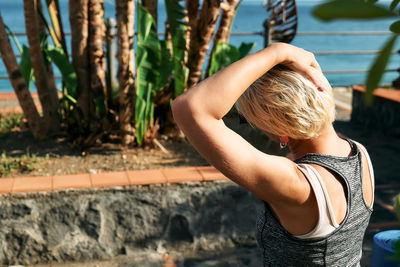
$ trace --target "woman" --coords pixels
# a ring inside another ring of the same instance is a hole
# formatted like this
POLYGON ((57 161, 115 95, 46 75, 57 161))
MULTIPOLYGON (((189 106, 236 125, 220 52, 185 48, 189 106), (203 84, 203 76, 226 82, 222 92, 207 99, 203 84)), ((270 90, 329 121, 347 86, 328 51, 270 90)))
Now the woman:
POLYGON ((233 181, 250 191, 265 202, 265 208, 257 223, 258 240, 263 250, 263 266, 358 266, 361 258, 362 240, 372 211, 373 195, 373 172, 367 152, 361 145, 350 140, 344 140, 337 135, 332 125, 334 118, 334 106, 331 89, 313 55, 302 49, 284 43, 275 43, 260 51, 238 61, 193 87, 174 101, 172 107, 174 118, 186 136, 196 149, 213 165, 233 181), (224 125, 222 119, 236 102, 239 111, 249 123, 259 128, 270 137, 280 142, 282 146, 288 145, 291 151, 291 159, 262 153, 224 125))

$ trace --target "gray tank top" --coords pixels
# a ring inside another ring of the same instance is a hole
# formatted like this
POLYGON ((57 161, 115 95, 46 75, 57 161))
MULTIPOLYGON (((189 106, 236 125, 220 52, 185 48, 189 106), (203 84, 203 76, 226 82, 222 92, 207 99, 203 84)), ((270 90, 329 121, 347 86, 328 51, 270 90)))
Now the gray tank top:
POLYGON ((362 157, 360 151, 354 142, 348 140, 352 148, 351 156, 347 157, 337 157, 328 155, 316 154, 308 154, 295 162, 308 164, 313 163, 322 166, 336 174, 342 182, 344 186, 347 199, 347 211, 345 219, 337 229, 325 237, 305 239, 298 238, 291 234, 283 228, 267 203, 264 203, 264 209, 260 214, 257 221, 257 239, 260 246, 263 251, 263 261, 264 267, 269 266, 341 266, 359 266, 361 258, 363 238, 371 216, 372 210, 365 201, 363 196, 362 175, 362 157))

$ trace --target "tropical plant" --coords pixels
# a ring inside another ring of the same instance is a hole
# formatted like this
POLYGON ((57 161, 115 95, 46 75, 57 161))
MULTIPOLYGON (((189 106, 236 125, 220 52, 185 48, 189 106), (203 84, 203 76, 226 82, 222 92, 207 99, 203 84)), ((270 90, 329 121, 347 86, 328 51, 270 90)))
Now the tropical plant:
POLYGON ((160 41, 157 34, 155 22, 152 16, 143 6, 139 5, 138 10, 137 46, 136 51, 136 91, 137 93, 135 111, 135 118, 136 138, 139 145, 141 145, 146 133, 151 140, 152 127, 155 127, 154 114, 154 98, 157 92, 164 88, 172 71, 172 65, 170 52, 165 41, 160 41))
POLYGON ((238 59, 250 50, 250 45, 243 44, 239 49, 227 44, 233 19, 239 0, 230 0, 223 6, 220 0, 203 1, 201 9, 199 0, 164 0, 167 12, 166 35, 165 40, 160 40, 157 31, 157 0, 143 0, 138 3, 137 17, 137 44, 134 52, 134 34, 135 4, 139 1, 129 0, 116 0, 118 38, 118 91, 106 85, 104 44, 106 40, 103 0, 69 0, 69 19, 71 27, 71 49, 69 53, 66 46, 58 0, 46 0, 45 8, 41 8, 41 0, 28 1, 24 0, 29 47, 18 45, 22 56, 20 64, 22 75, 15 86, 22 88, 21 81, 28 87, 31 81, 35 82, 43 109, 43 118, 36 112, 29 112, 25 102, 24 109, 28 122, 36 127, 35 136, 38 128, 45 134, 54 132, 54 124, 48 119, 57 119, 75 145, 81 148, 92 145, 113 130, 120 131, 122 143, 129 144, 135 142, 140 145, 153 142, 158 130, 172 125, 172 117, 169 109, 171 100, 181 94, 201 78, 204 61, 210 43, 214 35, 217 19, 221 15, 221 23, 215 38, 215 54, 213 51, 209 67, 214 71, 238 59), (58 100, 52 69, 53 65, 58 68, 62 76, 61 93, 58 100), (42 129, 31 122, 36 113, 39 122, 45 122, 42 129), (46 11, 51 22, 46 21, 46 11), (46 40, 51 37, 52 45, 46 40), (73 59, 71 64, 69 56, 73 59))
MULTIPOLYGON (((313 11, 314 16, 324 21, 330 21, 336 19, 371 19, 397 17, 399 16, 399 10, 395 10, 400 1, 396 0, 392 0, 390 7, 387 7, 379 4, 377 0, 334 0, 318 5, 313 11)), ((386 67, 389 61, 391 53, 395 45, 395 43, 400 33, 400 20, 399 20, 391 24, 390 29, 393 34, 386 42, 371 66, 367 77, 366 86, 366 101, 371 104, 372 98, 372 93, 378 86, 383 76, 386 67)))
POLYGON ((51 133, 57 132, 60 128, 60 122, 58 110, 58 99, 57 92, 54 90, 55 86, 49 85, 48 75, 47 77, 48 70, 45 65, 44 58, 42 53, 40 36, 41 30, 39 24, 39 20, 37 12, 38 8, 38 0, 24 0, 24 6, 25 22, 29 46, 31 63, 32 65, 35 78, 35 81, 40 101, 42 106, 45 125, 45 136, 48 130, 51 133))
POLYGON ((188 42, 187 43, 188 32, 189 28, 187 15, 184 9, 179 2, 181 1, 171 0, 165 0, 166 7, 167 11, 167 20, 171 37, 173 60, 174 93, 174 97, 176 97, 183 93, 186 88, 187 78, 188 78, 189 70, 187 66, 188 54, 187 48, 188 42))
POLYGON ((153 18, 157 28, 158 10, 157 11, 158 4, 158 0, 141 0, 141 3, 143 7, 147 9, 153 18))
POLYGON ((220 42, 226 44, 229 42, 229 38, 231 30, 233 24, 233 20, 236 14, 236 12, 242 0, 228 0, 224 6, 223 5, 223 10, 217 32, 216 32, 213 43, 213 47, 212 47, 205 75, 207 78, 210 74, 210 70, 212 58, 217 46, 220 42))
POLYGON ((47 135, 45 131, 39 114, 37 110, 24 78, 21 72, 20 66, 18 64, 7 35, 6 29, 2 17, 0 13, 0 53, 10 78, 10 81, 18 98, 20 104, 27 118, 29 126, 35 138, 40 139, 44 139, 47 135))
POLYGON ((254 47, 256 43, 242 43, 239 48, 232 45, 226 44, 220 41, 217 45, 212 57, 211 61, 209 74, 212 75, 222 69, 226 67, 236 61, 248 55, 254 47))

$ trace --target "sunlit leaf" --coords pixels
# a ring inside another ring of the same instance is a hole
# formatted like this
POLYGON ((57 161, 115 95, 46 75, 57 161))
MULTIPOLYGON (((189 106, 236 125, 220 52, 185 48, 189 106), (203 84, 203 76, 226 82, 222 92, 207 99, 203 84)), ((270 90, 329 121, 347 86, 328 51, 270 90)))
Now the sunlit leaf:
POLYGON ((397 217, 397 218, 400 222, 400 194, 398 194, 395 198, 394 207, 397 217))
POLYGON ((387 64, 388 64, 391 52, 397 39, 398 35, 393 35, 385 44, 379 55, 376 58, 372 66, 369 71, 367 79, 366 88, 366 93, 365 98, 367 103, 370 104, 372 101, 373 96, 372 94, 374 89, 376 89, 380 82, 384 73, 387 64))
POLYGON ((367 19, 389 17, 394 17, 395 15, 392 11, 382 6, 369 2, 358 0, 334 0, 319 5, 312 11, 313 15, 318 18, 324 21, 329 21, 335 19, 367 19))
POLYGON ((255 46, 257 44, 254 42, 252 43, 242 43, 239 48, 240 56, 240 58, 242 58, 248 55, 255 46))
POLYGON ((11 31, 11 29, 6 25, 4 25, 6 29, 13 39, 20 53, 22 53, 22 48, 20 44, 13 31, 11 31))
POLYGON ((219 42, 216 47, 211 59, 210 74, 211 75, 226 67, 236 61, 249 54, 251 50, 255 45, 255 43, 242 43, 239 49, 232 45, 226 44, 222 42, 219 42))
POLYGON ((184 20, 186 16, 184 7, 178 2, 184 3, 184 1, 176 0, 166 0, 165 2, 166 6, 168 23, 170 27, 171 38, 173 51, 173 65, 174 83, 174 87, 175 97, 176 97, 183 93, 186 87, 186 81, 188 77, 189 71, 188 67, 186 65, 187 52, 186 49, 186 35, 188 28, 187 22, 184 20))
POLYGON ((77 98, 77 76, 75 71, 72 65, 67 59, 66 55, 64 54, 64 50, 60 47, 56 47, 48 46, 48 52, 47 52, 50 57, 52 62, 57 66, 60 71, 61 72, 63 81, 68 90, 69 96, 70 94, 73 98, 77 98))
POLYGON ((136 137, 137 143, 141 145, 145 134, 148 128, 154 122, 154 97, 157 91, 162 90, 167 82, 172 70, 171 56, 165 41, 160 42, 158 38, 155 22, 151 14, 142 5, 138 5, 137 28, 138 39, 136 53, 136 93, 137 97, 135 109, 136 137))
POLYGON ((33 69, 31 63, 30 56, 30 52, 28 47, 24 45, 23 46, 21 56, 21 60, 19 64, 19 66, 20 68, 25 81, 25 83, 28 89, 30 88, 30 85, 33 78, 33 69))

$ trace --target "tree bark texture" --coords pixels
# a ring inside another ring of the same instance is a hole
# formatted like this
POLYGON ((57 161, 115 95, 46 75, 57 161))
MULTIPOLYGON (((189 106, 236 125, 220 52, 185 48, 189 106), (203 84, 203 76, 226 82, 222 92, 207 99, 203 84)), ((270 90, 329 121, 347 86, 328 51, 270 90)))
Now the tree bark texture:
MULTIPOLYGON (((56 84, 53 68, 51 61, 48 60, 47 57, 44 57, 44 62, 47 73, 46 72, 48 82, 49 90, 51 91, 51 95, 53 99, 52 101, 56 104, 57 108, 58 111, 60 106, 59 104, 58 95, 56 84)), ((37 16, 39 27, 39 32, 40 40, 44 40, 44 46, 45 48, 48 44, 47 33, 47 28, 44 21, 38 16, 37 16)), ((44 14, 42 4, 40 0, 37 1, 37 7, 39 11, 43 14, 44 14)), ((59 127, 58 129, 51 129, 54 131, 59 131, 59 127)))
POLYGON ((77 74, 78 94, 77 105, 83 117, 84 125, 89 122, 90 106, 90 95, 89 91, 90 85, 89 58, 88 49, 89 29, 88 18, 89 18, 88 13, 89 0, 69 0, 69 17, 71 28, 71 39, 72 63, 77 74))
POLYGON ((90 77, 90 86, 91 96, 93 97, 95 110, 91 110, 91 115, 95 115, 98 117, 103 117, 105 110, 101 110, 101 106, 105 107, 105 59, 105 53, 103 48, 103 44, 105 36, 105 26, 103 16, 104 12, 103 7, 103 0, 89 0, 89 55, 90 77))
POLYGON ((156 29, 157 27, 157 22, 158 16, 157 12, 158 0, 142 0, 142 4, 150 13, 154 19, 156 24, 156 29))
POLYGON ((236 13, 236 8, 239 2, 239 0, 227 0, 226 3, 225 7, 223 10, 221 17, 219 26, 214 38, 213 45, 210 55, 206 72, 206 77, 208 77, 211 64, 212 55, 214 52, 217 44, 220 42, 227 44, 229 41, 230 34, 233 21, 234 18, 236 13))
POLYGON ((192 40, 192 35, 193 37, 196 30, 196 27, 198 22, 199 6, 199 0, 186 0, 186 4, 188 11, 188 19, 189 31, 187 45, 189 51, 190 47, 190 44, 192 40))
POLYGON ((37 139, 46 139, 46 131, 43 126, 41 120, 40 116, 38 112, 25 82, 13 51, 5 29, 4 22, 0 13, 0 52, 5 66, 7 70, 10 81, 18 98, 18 100, 25 115, 27 119, 28 123, 33 135, 37 139))
POLYGON ((46 128, 50 132, 58 131, 60 124, 58 110, 58 96, 55 95, 48 83, 47 72, 40 45, 40 32, 37 14, 37 0, 24 0, 24 8, 26 31, 28 39, 31 62, 33 68, 36 85, 42 107, 46 128))
POLYGON ((188 67, 189 65, 189 73, 188 84, 187 88, 190 88, 198 82, 201 76, 202 67, 214 32, 215 26, 219 16, 220 10, 220 4, 221 0, 204 0, 203 3, 201 13, 194 31, 192 33, 189 54, 188 67))
POLYGON ((116 11, 118 30, 118 69, 119 91, 119 117, 120 129, 122 137, 122 143, 126 145, 133 143, 135 138, 134 126, 134 108, 136 100, 136 94, 134 81, 135 77, 135 63, 133 46, 134 38, 135 0, 116 0, 116 11))

